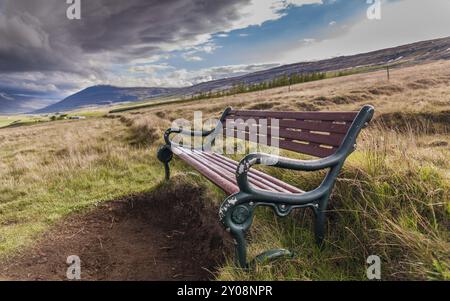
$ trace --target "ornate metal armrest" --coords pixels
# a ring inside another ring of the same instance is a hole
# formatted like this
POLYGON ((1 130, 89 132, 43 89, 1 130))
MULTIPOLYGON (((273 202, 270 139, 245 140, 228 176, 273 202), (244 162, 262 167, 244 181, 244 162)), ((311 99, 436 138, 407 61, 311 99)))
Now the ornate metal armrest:
MULTIPOLYGON (((170 128, 165 131, 164 135, 164 139, 166 143, 166 145, 170 146, 173 145, 178 145, 176 144, 170 140, 170 135, 174 133, 180 134, 193 137, 207 137, 211 135, 211 143, 215 138, 215 134, 225 120, 226 117, 232 109, 231 108, 227 108, 223 113, 218 123, 215 128, 207 131, 198 131, 186 130, 178 128, 170 128)), ((204 143, 202 146, 203 147, 204 143)))
POLYGON ((269 201, 273 203, 285 203, 295 205, 303 205, 319 199, 328 192, 334 182, 334 179, 326 177, 319 187, 311 191, 299 194, 291 193, 277 193, 256 189, 248 181, 248 173, 253 165, 263 165, 292 170, 311 171, 316 171, 336 167, 342 164, 346 157, 339 153, 322 159, 314 160, 298 160, 282 157, 274 156, 262 153, 254 153, 246 156, 239 164, 236 172, 237 182, 241 192, 250 194, 262 201, 269 201))
POLYGON ((169 145, 176 144, 170 140, 170 135, 175 133, 177 134, 181 134, 186 136, 197 137, 206 137, 213 133, 214 129, 207 131, 196 131, 186 130, 178 128, 170 128, 165 131, 164 135, 164 139, 167 145, 169 145))

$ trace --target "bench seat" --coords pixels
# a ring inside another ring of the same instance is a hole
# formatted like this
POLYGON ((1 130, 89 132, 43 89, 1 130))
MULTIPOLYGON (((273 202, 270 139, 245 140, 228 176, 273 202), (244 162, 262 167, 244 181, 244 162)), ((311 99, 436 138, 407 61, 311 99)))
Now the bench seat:
MULTIPOLYGON (((175 154, 227 193, 232 194, 239 192, 236 176, 236 172, 239 162, 238 162, 219 154, 205 151, 193 150, 186 148, 174 146, 172 150, 175 154)), ((267 191, 287 193, 303 193, 303 191, 295 187, 269 175, 255 169, 251 169, 248 174, 250 183, 256 188, 267 191)))

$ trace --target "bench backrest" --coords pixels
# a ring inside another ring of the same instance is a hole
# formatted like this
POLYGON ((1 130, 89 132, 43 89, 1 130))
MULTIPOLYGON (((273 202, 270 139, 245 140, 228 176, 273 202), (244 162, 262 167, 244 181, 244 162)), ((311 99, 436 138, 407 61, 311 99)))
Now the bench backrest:
POLYGON ((269 111, 245 110, 234 110, 230 109, 224 113, 222 125, 224 129, 223 133, 227 136, 237 138, 245 137, 245 140, 255 142, 261 141, 252 141, 254 135, 250 135, 250 128, 267 124, 267 144, 271 146, 271 130, 272 124, 277 125, 272 119, 277 119, 278 125, 278 137, 273 137, 277 140, 279 148, 297 152, 322 158, 334 154, 344 140, 353 122, 357 116, 359 112, 291 112, 269 111))

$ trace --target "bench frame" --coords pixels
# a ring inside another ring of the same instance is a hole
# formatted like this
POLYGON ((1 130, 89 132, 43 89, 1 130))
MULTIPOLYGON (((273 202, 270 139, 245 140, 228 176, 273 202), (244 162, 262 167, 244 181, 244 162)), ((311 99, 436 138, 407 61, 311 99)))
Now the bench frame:
MULTIPOLYGON (((236 171, 237 183, 240 191, 227 197, 220 207, 219 214, 220 221, 235 240, 237 260, 239 265, 243 268, 248 268, 245 234, 252 225, 255 208, 259 206, 271 206, 279 217, 284 217, 290 214, 294 208, 312 208, 315 218, 314 227, 316 243, 322 248, 325 231, 325 213, 331 193, 338 175, 346 159, 356 148, 356 139, 363 128, 368 125, 374 114, 374 108, 367 104, 357 114, 337 151, 331 155, 317 160, 299 160, 259 153, 252 153, 245 156, 240 162, 236 171), (277 168, 309 172, 330 169, 321 183, 316 189, 303 193, 288 193, 274 192, 256 189, 249 183, 248 172, 254 165, 267 165, 277 168)), ((175 145, 170 139, 170 135, 175 133, 195 137, 208 137, 212 143, 215 138, 215 131, 221 127, 227 116, 233 109, 227 108, 223 113, 216 128, 209 131, 194 131, 170 128, 165 132, 164 137, 166 144, 158 149, 158 159, 164 164, 166 179, 170 177, 169 163, 173 157, 171 146, 175 145)), ((281 256, 292 255, 289 251, 282 249, 268 250, 254 259, 258 261, 276 258, 281 256)))

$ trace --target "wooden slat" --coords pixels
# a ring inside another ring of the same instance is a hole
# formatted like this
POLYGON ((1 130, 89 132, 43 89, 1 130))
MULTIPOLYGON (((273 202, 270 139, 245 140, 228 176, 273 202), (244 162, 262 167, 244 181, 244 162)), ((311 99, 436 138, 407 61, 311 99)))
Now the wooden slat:
MULTIPOLYGON (((274 139, 285 138, 292 140, 296 140, 315 143, 332 146, 340 146, 345 136, 341 134, 333 134, 325 135, 302 131, 296 131, 290 130, 280 129, 278 135, 274 139)), ((244 131, 240 129, 231 128, 235 134, 231 136, 236 138, 238 134, 246 134, 245 138, 247 141, 250 133, 249 130, 244 131)), ((256 129, 253 133, 257 134, 258 137, 267 136, 268 141, 272 136, 270 131, 265 135, 256 132, 256 129)), ((225 133, 227 133, 227 129, 225 129, 225 133)), ((257 141, 251 141, 254 142, 259 142, 257 141)))
MULTIPOLYGON (((278 185, 272 181, 271 177, 267 175, 262 174, 266 176, 261 176, 255 173, 253 168, 248 174, 248 177, 251 183, 266 190, 272 190, 278 192, 283 192, 287 193, 292 192, 280 185, 278 185)), ((200 155, 207 156, 211 160, 219 164, 228 170, 233 174, 235 174, 239 163, 235 161, 229 161, 224 159, 225 157, 211 154, 204 152, 200 155)))
POLYGON ((223 177, 220 173, 216 173, 211 170, 207 165, 203 164, 196 160, 185 151, 182 147, 176 148, 181 151, 177 155, 187 163, 193 167, 202 174, 210 180, 216 185, 228 193, 231 194, 235 193, 239 191, 239 189, 237 185, 231 181, 223 177))
MULTIPOLYGON (((329 148, 323 147, 319 144, 310 142, 308 144, 304 143, 297 142, 290 139, 273 139, 277 143, 272 144, 272 140, 270 136, 268 136, 266 146, 274 146, 279 148, 293 151, 314 156, 319 157, 325 157, 335 153, 337 149, 335 146, 329 148), (278 143, 278 145, 275 144, 278 143)), ((244 132, 240 132, 245 134, 244 140, 256 143, 260 143, 260 141, 254 141, 253 138, 259 138, 259 136, 253 137, 250 140, 249 133, 244 132)), ((227 135, 226 131, 223 134, 224 136, 239 139, 236 135, 238 131, 234 131, 235 135, 227 135)))
MULTIPOLYGON (((235 174, 237 167, 239 163, 224 156, 214 153, 210 153, 196 150, 192 150, 180 147, 174 147, 175 152, 174 153, 226 192, 231 194, 239 191, 235 174)), ((277 192, 290 193, 304 193, 303 191, 278 179, 264 173, 253 168, 249 173, 249 182, 259 189, 277 192)))
MULTIPOLYGON (((279 128, 288 128, 326 132, 344 134, 346 134, 351 124, 349 123, 343 124, 333 123, 329 121, 313 121, 291 120, 284 120, 278 120, 279 128)), ((260 118, 256 118, 255 121, 258 126, 261 119, 267 120, 267 126, 271 128, 271 119, 260 118)), ((230 120, 229 125, 240 125, 243 123, 230 122, 237 120, 233 118, 228 118, 225 120, 230 120)), ((246 126, 248 119, 254 119, 251 117, 245 119, 241 118, 246 126)), ((224 122, 223 127, 227 126, 228 122, 224 122)))
MULTIPOLYGON (((255 169, 251 169, 250 174, 254 174, 266 179, 283 188, 291 192, 292 193, 303 193, 305 192, 296 187, 284 182, 280 180, 255 169)), ((226 161, 230 162, 231 163, 235 163, 237 168, 237 165, 239 163, 226 157, 218 154, 213 153, 212 156, 219 157, 226 161)))
POLYGON ((239 117, 243 116, 252 117, 257 117, 274 118, 283 119, 306 120, 314 120, 337 121, 353 121, 358 113, 356 112, 289 112, 267 111, 243 110, 234 110, 230 112, 229 116, 235 116, 239 117))
MULTIPOLYGON (((189 160, 192 160, 203 166, 200 172, 214 182, 220 187, 226 191, 227 187, 223 184, 229 185, 225 182, 217 182, 217 178, 223 177, 223 178, 237 187, 237 181, 235 175, 236 168, 230 168, 223 164, 220 164, 218 160, 214 158, 214 160, 205 155, 207 153, 198 151, 192 150, 183 149, 182 151, 189 156, 189 160)), ((250 183, 263 190, 273 191, 277 192, 285 192, 275 188, 273 185, 266 185, 268 184, 256 180, 254 177, 249 179, 250 183)), ((199 166, 193 166, 197 168, 199 166)))
MULTIPOLYGON (((253 185, 263 190, 278 192, 283 192, 288 193, 290 192, 283 188, 276 185, 271 182, 264 179, 252 173, 249 173, 249 182, 253 185)), ((214 157, 215 156, 210 156, 205 152, 196 152, 197 155, 202 157, 208 160, 209 164, 217 165, 226 170, 229 174, 233 176, 236 183, 235 174, 238 163, 234 164, 230 164, 220 158, 214 157)))
POLYGON ((285 149, 310 155, 322 158, 325 157, 329 156, 335 153, 336 152, 336 148, 334 148, 330 149, 321 147, 317 145, 311 144, 305 144, 297 143, 293 141, 285 140, 280 140, 279 143, 279 147, 285 149))
POLYGON ((298 140, 302 141, 311 142, 332 146, 340 146, 341 143, 344 137, 343 135, 339 134, 325 135, 313 133, 302 131, 293 131, 281 129, 279 133, 280 138, 286 138, 294 140, 298 140))
POLYGON ((350 128, 350 124, 339 124, 328 122, 314 122, 310 121, 292 120, 280 120, 279 123, 280 128, 292 128, 297 129, 317 131, 322 132, 326 132, 342 134, 346 134, 349 128, 350 128))

